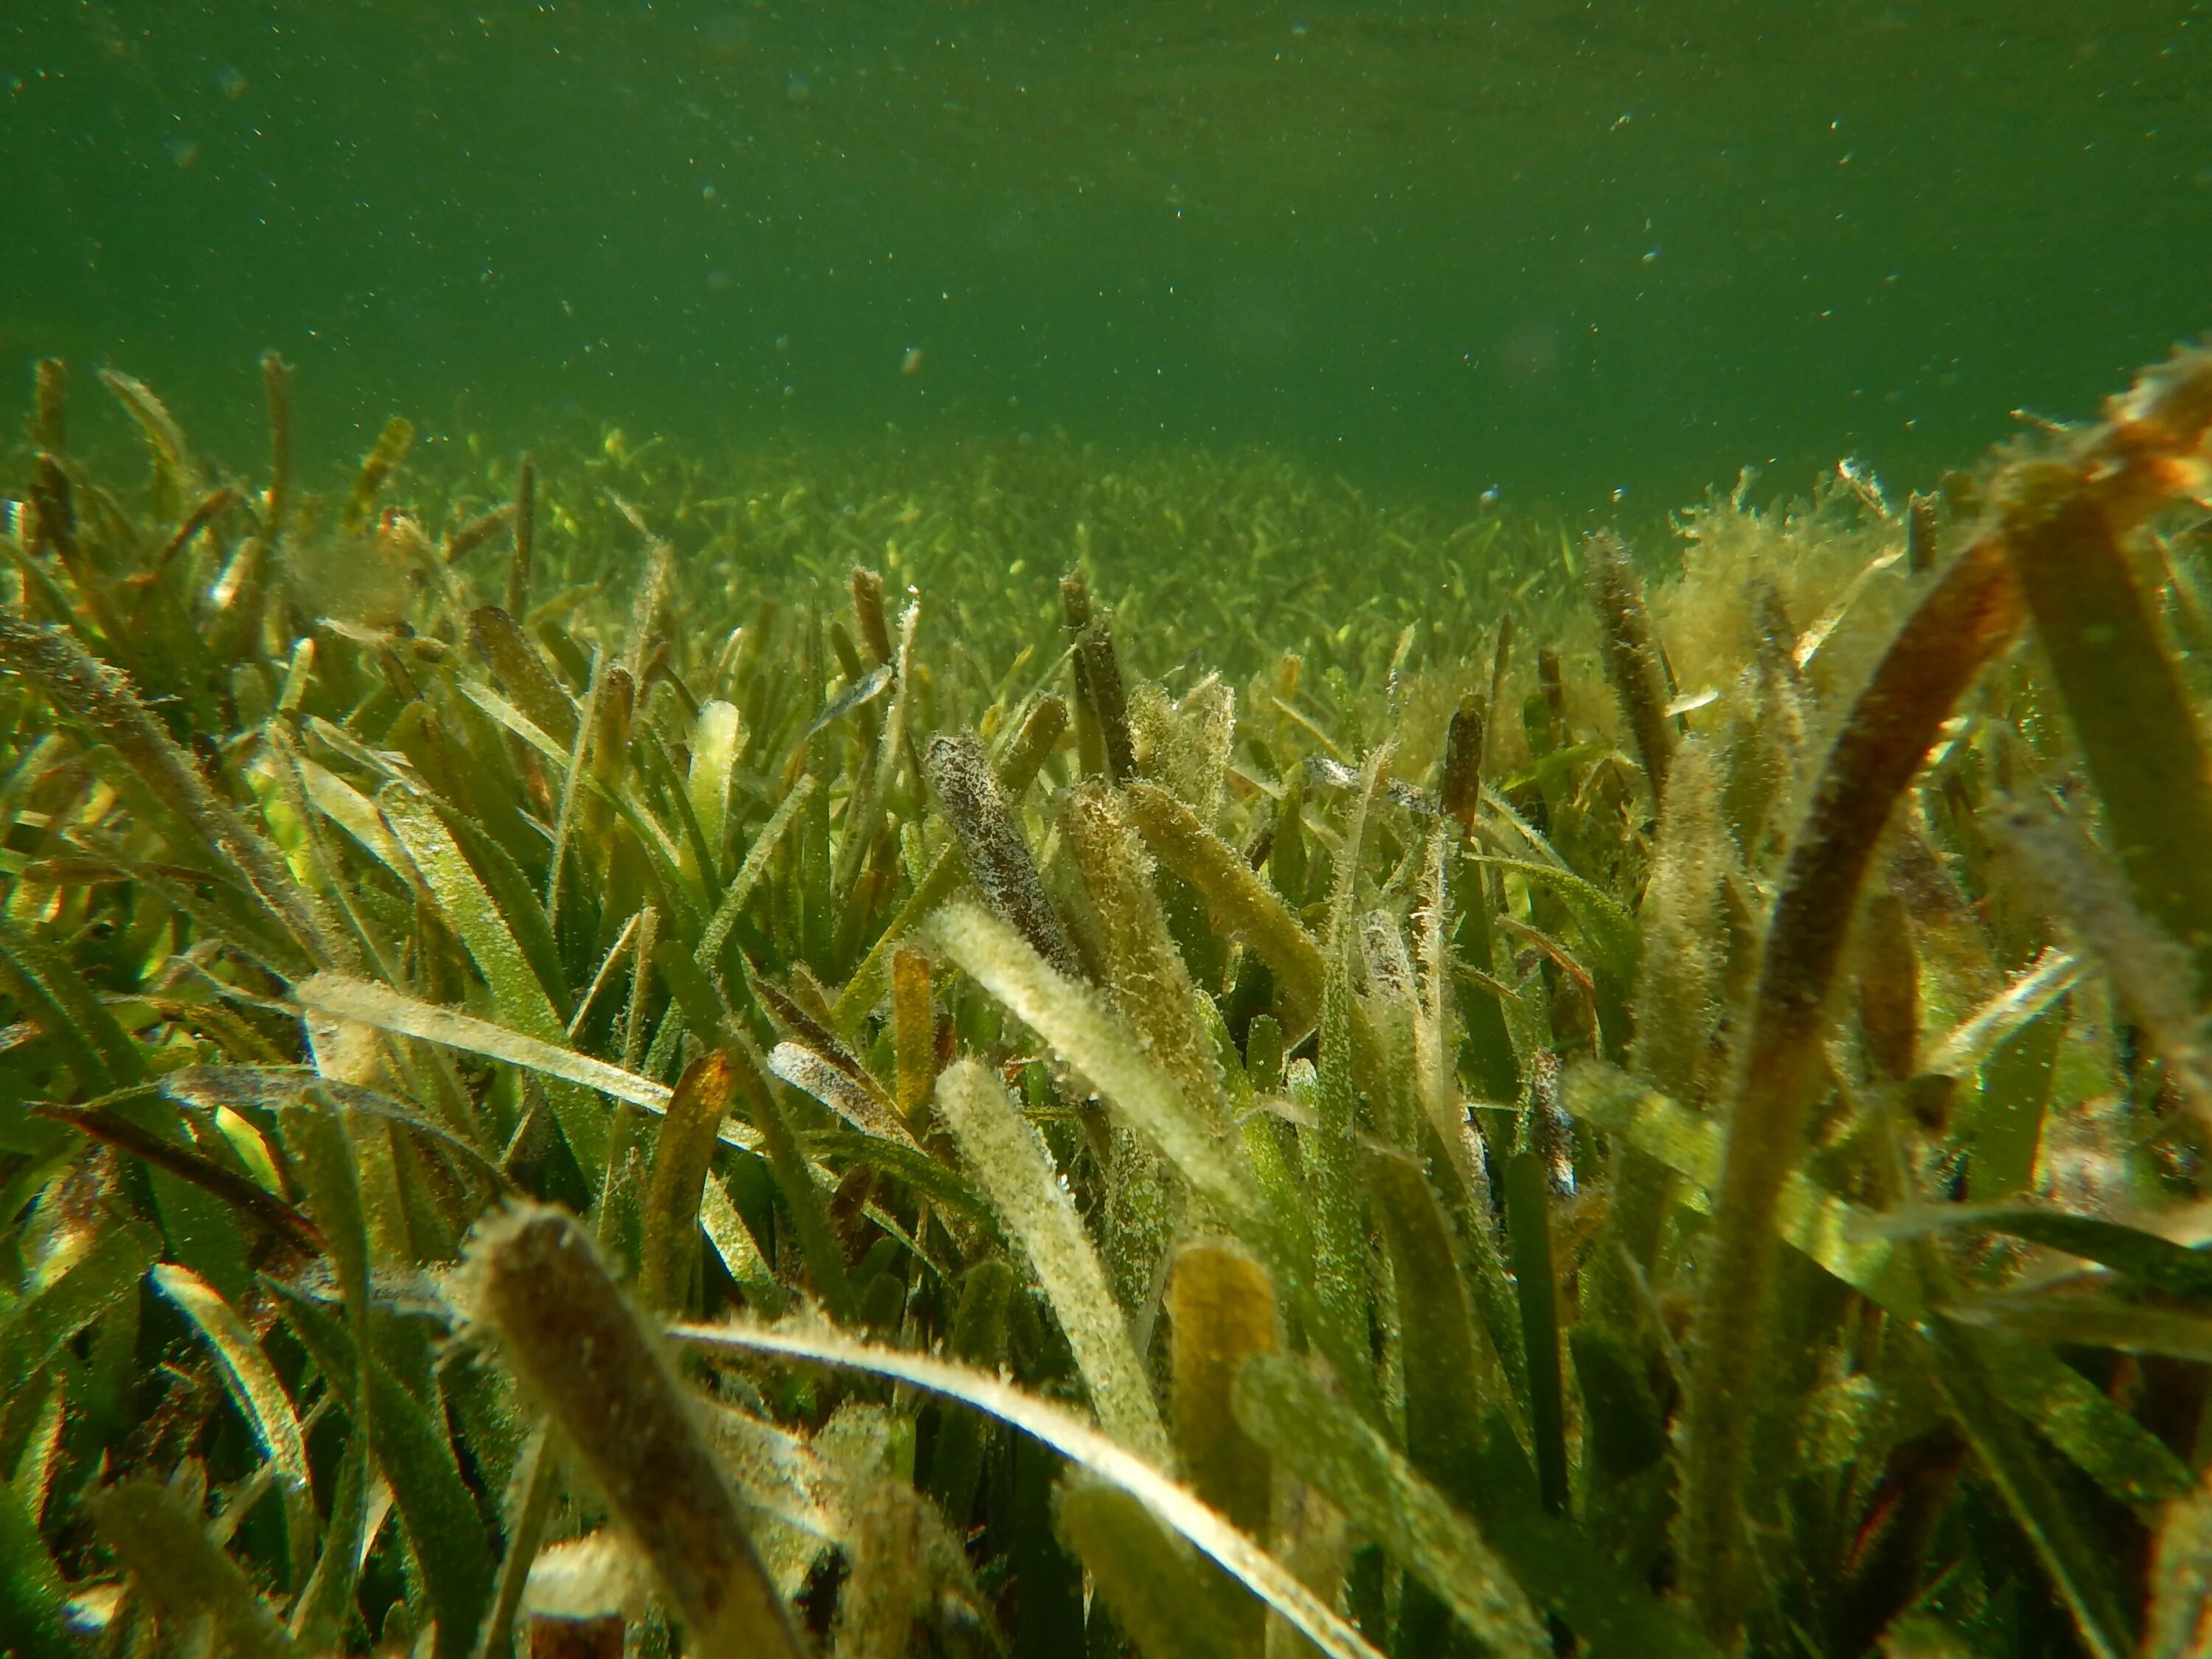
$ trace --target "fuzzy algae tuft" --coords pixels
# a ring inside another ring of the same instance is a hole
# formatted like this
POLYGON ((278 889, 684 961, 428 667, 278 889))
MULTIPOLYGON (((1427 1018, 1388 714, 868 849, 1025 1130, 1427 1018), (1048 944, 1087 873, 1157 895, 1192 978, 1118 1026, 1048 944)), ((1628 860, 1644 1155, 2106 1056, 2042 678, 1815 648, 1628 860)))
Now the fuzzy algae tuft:
POLYGON ((16 1655, 735 1653, 1050 1656, 1955 1654, 2195 1655, 2212 1611, 2212 1271, 2203 1261, 2212 787, 2205 766, 2212 353, 2182 350, 2081 427, 2035 438, 1896 509, 1865 475, 1771 509, 1717 496, 1677 517, 1675 554, 1501 517, 1392 514, 1269 462, 1164 457, 1118 468, 1067 447, 706 462, 621 444, 438 475, 399 419, 327 496, 294 474, 291 369, 266 359, 270 476, 256 489, 199 456, 152 388, 104 374, 151 458, 143 485, 116 484, 70 449, 66 371, 43 363, 0 551, 0 1650, 16 1655))

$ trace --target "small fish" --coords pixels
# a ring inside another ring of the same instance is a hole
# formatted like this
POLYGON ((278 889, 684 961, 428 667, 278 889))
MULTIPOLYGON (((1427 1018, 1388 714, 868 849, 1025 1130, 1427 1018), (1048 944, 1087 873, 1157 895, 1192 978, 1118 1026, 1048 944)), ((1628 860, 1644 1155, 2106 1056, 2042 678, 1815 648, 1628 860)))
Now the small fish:
POLYGON ((799 739, 802 744, 842 718, 881 695, 891 684, 896 675, 890 664, 879 664, 832 699, 799 739))
MULTIPOLYGON (((1360 774, 1357 769, 1326 756, 1308 755, 1304 761, 1309 780, 1322 787, 1333 788, 1357 788, 1360 783, 1360 774)), ((1440 816, 1442 809, 1437 796, 1397 779, 1385 784, 1384 793, 1395 804, 1426 816, 1440 816)))
POLYGON ((906 352, 902 360, 901 369, 902 375, 908 378, 918 376, 921 372, 925 360, 924 351, 919 347, 910 347, 906 352))

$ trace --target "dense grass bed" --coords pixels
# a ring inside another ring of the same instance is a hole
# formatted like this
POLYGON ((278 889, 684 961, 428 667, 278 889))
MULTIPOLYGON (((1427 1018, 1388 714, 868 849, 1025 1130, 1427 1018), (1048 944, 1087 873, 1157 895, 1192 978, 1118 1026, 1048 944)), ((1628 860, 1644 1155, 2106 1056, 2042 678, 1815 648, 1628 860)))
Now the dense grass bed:
POLYGON ((246 479, 198 454, 150 390, 103 376, 146 435, 151 474, 118 480, 73 456, 63 369, 45 365, 0 552, 0 1651, 16 1656, 553 1655, 1512 1656, 2198 1655, 2212 1614, 2212 1261, 2199 1251, 2212 1070, 2212 790, 2203 750, 2212 357, 2182 353, 2103 411, 1902 501, 1850 471, 1784 507, 1717 495, 1636 546, 1498 513, 1395 512, 1264 458, 1109 459, 1062 442, 691 460, 654 443, 410 469, 405 422, 325 495, 290 477, 289 369, 267 362, 272 455, 246 479))

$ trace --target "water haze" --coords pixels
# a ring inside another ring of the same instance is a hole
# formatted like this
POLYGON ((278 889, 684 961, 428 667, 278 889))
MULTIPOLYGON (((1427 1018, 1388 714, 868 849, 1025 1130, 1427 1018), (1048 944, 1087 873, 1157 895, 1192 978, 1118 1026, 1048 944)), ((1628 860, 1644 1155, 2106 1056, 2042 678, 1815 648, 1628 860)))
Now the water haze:
POLYGON ((272 345, 299 365, 302 446, 334 465, 392 412, 501 447, 602 422, 702 444, 1066 433, 1104 447, 1273 447, 1384 492, 1555 502, 1577 512, 1686 501, 1749 463, 1791 489, 1850 454, 1899 483, 1923 483, 2005 434, 2016 407, 2073 417, 2212 313, 2212 15, 2179 3, 1511 0, 1504 5, 749 3, 744 0, 15 2, 0 17, 1 383, 25 388, 36 356, 120 366, 164 392, 198 441, 242 462, 258 451, 258 353, 272 345))

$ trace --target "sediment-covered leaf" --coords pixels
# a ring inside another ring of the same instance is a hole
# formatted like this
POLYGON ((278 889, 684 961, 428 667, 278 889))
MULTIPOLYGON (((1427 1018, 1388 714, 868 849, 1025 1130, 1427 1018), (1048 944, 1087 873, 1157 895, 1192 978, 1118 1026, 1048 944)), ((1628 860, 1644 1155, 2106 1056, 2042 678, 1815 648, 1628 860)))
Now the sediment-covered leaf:
POLYGON ((1237 1381, 1237 1420, 1287 1468, 1314 1485, 1382 1542, 1492 1650, 1534 1659, 1550 1650, 1540 1624, 1517 1583, 1475 1527, 1342 1401, 1329 1395, 1294 1359, 1263 1355, 1247 1361, 1237 1381))
POLYGON ((690 1346, 837 1365, 894 1378, 982 1410, 1036 1438, 1100 1479, 1134 1496, 1163 1522, 1246 1585, 1332 1659, 1375 1659, 1376 1650, 1275 1559, 1148 1462, 1067 1412, 991 1376, 922 1356, 865 1344, 824 1330, 681 1325, 670 1328, 671 1338, 690 1346))
POLYGON ((654 1112, 665 1112, 672 1092, 669 1087, 549 1040, 416 1000, 385 987, 335 974, 319 974, 301 982, 293 992, 301 1006, 398 1034, 418 1038, 520 1066, 654 1112))
POLYGON ((186 1316, 214 1352, 226 1387, 264 1452, 275 1466, 289 1531, 295 1582, 304 1583, 312 1561, 317 1524, 305 1439, 292 1402, 268 1357, 246 1322, 214 1289, 187 1267, 166 1262, 153 1268, 150 1282, 186 1316))
POLYGON ((289 1637, 235 1563, 207 1537, 200 1517, 186 1511, 170 1492, 151 1480, 137 1478, 117 1484, 88 1500, 95 1527, 122 1562, 138 1577, 159 1607, 182 1628, 196 1619, 209 1619, 230 1651, 246 1659, 289 1659, 296 1652, 289 1637))
POLYGON ((1242 1231, 1258 1225, 1254 1197, 1243 1171, 1181 1094, 1089 989, 1053 968, 1002 921, 974 906, 954 905, 940 915, 933 931, 948 956, 1087 1077, 1134 1128, 1153 1143, 1200 1194, 1242 1231))
POLYGON ((938 1082, 937 1104, 1012 1237, 1019 1242, 1070 1342, 1102 1428, 1140 1455, 1165 1468, 1172 1459, 1168 1437, 1141 1358, 1131 1342, 1127 1316, 1113 1297, 1102 1267, 1044 1143, 1022 1118, 1000 1082, 972 1060, 950 1068, 938 1082))
POLYGON ((1063 1488, 1055 1510, 1060 1533, 1082 1560, 1117 1621, 1130 1633, 1146 1659, 1213 1659, 1253 1650, 1208 1594, 1193 1553, 1180 1545, 1137 1498, 1105 1482, 1078 1481, 1063 1488))

